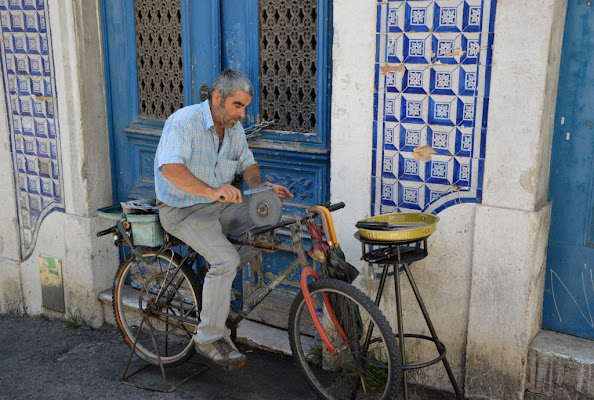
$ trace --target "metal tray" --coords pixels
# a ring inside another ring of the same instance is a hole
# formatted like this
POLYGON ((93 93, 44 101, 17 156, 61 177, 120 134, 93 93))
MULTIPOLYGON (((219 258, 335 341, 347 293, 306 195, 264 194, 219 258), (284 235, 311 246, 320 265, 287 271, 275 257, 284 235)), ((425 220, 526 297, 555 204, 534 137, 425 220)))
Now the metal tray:
POLYGON ((363 238, 381 241, 402 241, 419 240, 427 237, 435 232, 439 218, 435 215, 420 213, 395 213, 391 214, 386 214, 361 220, 367 222, 386 222, 392 225, 410 225, 409 229, 386 230, 359 229, 359 233, 363 238))

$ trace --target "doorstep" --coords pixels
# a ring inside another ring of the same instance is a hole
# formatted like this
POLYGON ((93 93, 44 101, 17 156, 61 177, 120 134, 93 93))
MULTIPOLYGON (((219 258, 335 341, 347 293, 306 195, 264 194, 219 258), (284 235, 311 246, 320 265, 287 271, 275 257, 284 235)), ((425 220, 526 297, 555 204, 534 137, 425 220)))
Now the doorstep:
POLYGON ((548 330, 542 330, 535 338, 529 346, 526 379, 526 395, 525 399, 544 400, 554 399, 565 400, 594 399, 594 341, 548 330))

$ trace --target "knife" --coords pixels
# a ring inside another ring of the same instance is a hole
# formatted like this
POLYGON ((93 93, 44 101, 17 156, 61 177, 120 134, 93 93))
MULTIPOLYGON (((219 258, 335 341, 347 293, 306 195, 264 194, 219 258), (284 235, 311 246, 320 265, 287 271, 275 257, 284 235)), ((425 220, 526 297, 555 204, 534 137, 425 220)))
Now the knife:
POLYGON ((271 186, 262 186, 264 187, 260 187, 252 189, 247 190, 243 192, 243 194, 244 196, 253 194, 261 192, 266 191, 273 189, 273 187, 271 186))
MULTIPOLYGON (((267 191, 273 189, 273 187, 271 186, 262 186, 264 187, 253 188, 255 189, 250 189, 243 191, 243 196, 245 196, 261 192, 267 191)), ((224 196, 220 196, 220 200, 224 202, 225 198, 224 196)))

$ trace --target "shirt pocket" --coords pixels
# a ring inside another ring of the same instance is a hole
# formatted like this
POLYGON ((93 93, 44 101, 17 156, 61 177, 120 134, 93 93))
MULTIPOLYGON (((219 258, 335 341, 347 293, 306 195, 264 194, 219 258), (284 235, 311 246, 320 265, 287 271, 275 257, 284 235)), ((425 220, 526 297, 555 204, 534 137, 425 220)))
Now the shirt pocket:
POLYGON ((221 159, 217 164, 216 170, 216 174, 218 179, 221 184, 230 184, 234 177, 239 164, 239 160, 221 159))

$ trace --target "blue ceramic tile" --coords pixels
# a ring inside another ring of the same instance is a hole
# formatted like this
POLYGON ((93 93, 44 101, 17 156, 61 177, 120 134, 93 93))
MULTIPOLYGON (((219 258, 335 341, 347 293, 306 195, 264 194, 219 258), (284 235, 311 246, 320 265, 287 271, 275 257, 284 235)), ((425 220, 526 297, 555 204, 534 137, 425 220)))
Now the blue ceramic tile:
MULTIPOLYGON (((432 36, 431 34, 421 33, 406 33, 400 36, 402 39, 402 58, 404 63, 415 64, 427 64, 431 61, 432 47, 431 49, 432 41, 431 43, 432 36)), ((396 58, 395 61, 389 61, 392 62, 399 62, 396 58)))
POLYGON ((426 125, 406 124, 400 124, 400 130, 399 141, 400 151, 404 153, 412 153, 414 149, 419 147, 425 144, 427 127, 426 125))
POLYGON ((396 179, 398 176, 398 152, 387 150, 383 150, 382 173, 382 177, 396 179))
POLYGON ((430 96, 428 105, 428 123, 435 125, 454 126, 455 124, 457 112, 457 104, 455 96, 430 96))
POLYGON ((404 31, 409 32, 429 32, 432 28, 432 13, 433 11, 432 2, 426 1, 427 2, 409 3, 407 2, 405 6, 404 19, 405 17, 404 26, 404 31))
POLYGON ((434 35, 431 37, 432 49, 432 55, 431 59, 433 63, 446 64, 458 64, 460 61, 462 53, 461 48, 461 35, 456 33, 440 33, 434 35))
POLYGON ((462 22, 462 31, 467 32, 480 32, 482 28, 482 24, 483 14, 480 0, 471 2, 467 1, 464 2, 462 22))
POLYGON ((473 128, 460 128, 456 130, 456 136, 455 151, 453 155, 461 157, 472 157, 474 143, 473 128))
POLYGON ((398 207, 405 208, 409 210, 420 211, 424 208, 425 198, 424 184, 420 183, 415 183, 399 181, 398 186, 398 207))
POLYGON ((442 66, 435 66, 430 69, 430 93, 437 95, 455 95, 458 87, 458 74, 459 76, 458 67, 442 66))
POLYGON ((429 68, 417 69, 412 68, 410 69, 406 68, 404 72, 402 79, 402 91, 406 93, 421 94, 428 94, 431 80, 430 72, 429 68))
POLYGON ((399 135, 400 124, 392 122, 384 122, 383 133, 383 144, 384 142, 383 148, 386 150, 391 150, 398 151, 398 144, 397 140, 399 135))
POLYGON ((423 163, 411 155, 403 153, 400 153, 398 163, 398 173, 399 171, 398 179, 402 181, 421 182, 423 181, 424 172, 425 168, 425 163, 423 163))
POLYGON ((457 5, 450 3, 440 2, 436 1, 434 11, 433 22, 434 32, 460 32, 463 27, 463 8, 464 2, 462 2, 457 5))

